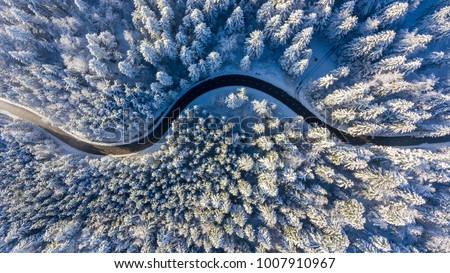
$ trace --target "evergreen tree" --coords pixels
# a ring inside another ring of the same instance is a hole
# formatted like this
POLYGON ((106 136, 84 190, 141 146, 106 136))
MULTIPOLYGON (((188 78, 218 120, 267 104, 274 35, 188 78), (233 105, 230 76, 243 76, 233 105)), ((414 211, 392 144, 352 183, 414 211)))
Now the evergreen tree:
POLYGON ((264 36, 262 31, 257 30, 250 33, 250 37, 246 39, 246 55, 252 58, 258 59, 261 55, 263 53, 264 47, 264 36))
POLYGON ((351 31, 355 28, 358 22, 358 17, 353 15, 352 16, 354 9, 355 5, 355 1, 351 0, 353 1, 348 1, 342 4, 338 10, 333 13, 330 19, 330 23, 328 27, 326 32, 327 36, 330 40, 337 41, 341 39, 351 31))
POLYGON ((376 34, 358 38, 356 38, 348 45, 345 48, 344 56, 348 57, 352 62, 357 60, 362 61, 368 60, 372 61, 377 59, 381 56, 388 45, 392 43, 395 36, 395 32, 391 30, 383 31, 376 34))
POLYGON ((226 22, 225 29, 226 30, 228 34, 239 32, 243 31, 244 25, 244 14, 240 6, 239 6, 234 9, 234 10, 226 22))

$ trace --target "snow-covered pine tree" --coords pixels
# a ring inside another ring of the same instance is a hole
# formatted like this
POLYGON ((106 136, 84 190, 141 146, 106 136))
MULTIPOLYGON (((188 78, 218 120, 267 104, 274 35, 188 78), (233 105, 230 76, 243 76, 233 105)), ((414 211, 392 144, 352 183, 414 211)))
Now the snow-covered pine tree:
POLYGON ((89 68, 95 72, 98 76, 103 78, 107 76, 109 71, 108 70, 107 66, 102 62, 98 60, 95 58, 94 58, 89 61, 89 68))
POLYGON ((191 80, 191 81, 195 82, 199 80, 201 76, 201 72, 200 68, 198 64, 191 64, 188 68, 189 76, 191 80))
POLYGON ((251 58, 258 59, 261 55, 263 53, 264 47, 264 36, 263 32, 259 30, 254 30, 256 31, 251 32, 249 38, 246 39, 246 55, 250 57, 251 58))
POLYGON ((289 24, 291 29, 293 32, 297 32, 302 23, 303 23, 304 11, 300 9, 296 9, 291 12, 288 18, 286 23, 288 23, 289 24))
POLYGON ((407 2, 394 2, 388 6, 381 12, 379 16, 381 23, 381 27, 385 27, 392 24, 393 23, 406 15, 409 5, 407 2))
POLYGON ((173 81, 172 77, 165 72, 164 71, 160 71, 156 73, 156 78, 162 85, 167 87, 173 85, 173 81))
POLYGON ((254 111, 258 114, 262 116, 263 116, 269 113, 269 109, 267 105, 267 100, 257 101, 259 100, 253 100, 252 103, 253 111, 254 111))
POLYGON ((225 29, 226 30, 228 34, 234 33, 238 33, 242 31, 244 27, 244 14, 240 6, 239 6, 234 9, 234 10, 226 22, 225 29))
POLYGON ((385 49, 392 43, 395 36, 395 32, 391 30, 386 30, 388 31, 383 31, 376 34, 371 35, 363 37, 355 38, 350 44, 345 46, 344 55, 347 58, 352 61, 372 61, 377 59, 382 56, 385 49))
POLYGON ((268 2, 263 3, 257 12, 257 22, 263 24, 267 22, 272 16, 275 12, 275 9, 272 3, 270 1, 268 2))
POLYGON ((392 45, 393 49, 393 52, 397 54, 402 54, 406 55, 410 54, 415 53, 420 50, 426 49, 428 43, 432 41, 432 35, 422 34, 418 34, 418 29, 416 28, 411 31, 405 30, 398 32, 399 40, 392 45))
POLYGON ((289 23, 284 23, 279 29, 272 37, 272 43, 274 43, 276 45, 285 45, 290 37, 291 37, 293 32, 291 27, 289 23))
POLYGON ((139 49, 140 52, 144 58, 144 60, 156 67, 158 65, 159 61, 159 57, 155 50, 155 48, 147 41, 143 41, 140 46, 139 49))
POLYGON ((196 56, 196 59, 198 59, 205 55, 205 47, 203 43, 197 40, 196 40, 192 42, 191 47, 192 52, 194 52, 196 56))
POLYGON ((200 23, 195 27, 194 31, 196 39, 206 45, 207 44, 209 44, 211 36, 212 35, 210 27, 208 27, 204 22, 200 23))
POLYGON ((302 31, 295 35, 290 46, 284 50, 282 58, 284 59, 289 63, 293 63, 298 60, 301 56, 303 51, 305 48, 309 43, 312 37, 313 33, 313 27, 309 27, 302 30, 302 31))
POLYGON ((221 55, 217 52, 213 51, 208 55, 206 60, 207 60, 209 71, 211 73, 213 73, 217 71, 222 65, 222 59, 221 55))
POLYGON ((179 57, 182 63, 185 67, 189 67, 194 61, 194 57, 192 53, 191 49, 190 49, 184 45, 183 45, 180 50, 179 57))
POLYGON ((343 3, 340 8, 333 13, 330 18, 330 22, 326 29, 326 34, 329 39, 333 41, 337 41, 341 39, 351 31, 355 28, 358 22, 358 17, 353 15, 354 8, 355 4, 355 0, 351 0, 343 3))
POLYGON ((436 11, 431 15, 427 16, 423 21, 422 26, 423 29, 427 30, 428 34, 432 34, 434 38, 438 40, 445 39, 445 40, 450 38, 450 27, 449 23, 450 11, 450 4, 436 11))
POLYGON ((361 29, 363 33, 372 32, 376 32, 378 29, 387 27, 406 15, 409 5, 407 2, 394 2, 386 7, 375 15, 367 19, 365 23, 362 25, 361 29))
POLYGON ((268 38, 272 38, 275 32, 276 33, 278 31, 282 23, 281 20, 281 16, 279 15, 275 15, 266 22, 263 33, 264 33, 264 36, 268 38))
POLYGON ((310 54, 308 54, 309 56, 304 56, 308 58, 305 58, 293 63, 290 67, 288 71, 288 74, 294 77, 296 77, 302 75, 308 66, 309 64, 309 59, 310 54))
POLYGON ((139 70, 129 61, 128 61, 125 60, 118 63, 118 68, 121 73, 131 78, 135 76, 139 73, 139 70))
POLYGON ((226 97, 225 102, 227 106, 228 107, 232 109, 236 109, 242 106, 246 99, 242 99, 237 95, 235 93, 231 93, 226 97))
POLYGON ((240 68, 244 71, 248 71, 250 69, 251 63, 250 56, 247 55, 243 57, 240 63, 240 68))
POLYGON ((317 1, 316 1, 311 5, 312 13, 316 14, 316 24, 320 27, 324 26, 329 18, 332 12, 333 7, 335 2, 335 0, 319 0, 317 1))
POLYGON ((214 22, 215 21, 219 13, 219 8, 215 0, 206 0, 204 1, 203 10, 207 20, 210 22, 214 22))

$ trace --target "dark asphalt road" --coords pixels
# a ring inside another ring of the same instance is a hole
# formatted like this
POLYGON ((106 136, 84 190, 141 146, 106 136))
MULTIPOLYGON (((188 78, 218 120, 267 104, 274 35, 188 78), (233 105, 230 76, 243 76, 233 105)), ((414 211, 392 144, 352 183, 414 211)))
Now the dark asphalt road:
POLYGON ((73 136, 46 122, 39 116, 21 107, 0 101, 0 109, 4 110, 18 117, 25 119, 41 127, 48 132, 67 144, 81 151, 92 154, 101 155, 122 155, 137 152, 145 149, 151 146, 160 140, 166 133, 170 127, 172 121, 176 119, 182 110, 186 108, 193 100, 205 93, 218 88, 230 86, 243 86, 259 90, 277 99, 292 109, 295 113, 304 118, 310 124, 316 124, 320 126, 324 126, 330 131, 332 135, 344 142, 354 145, 361 145, 369 143, 387 146, 412 146, 427 143, 438 143, 450 141, 450 135, 446 136, 433 138, 399 137, 380 137, 362 136, 354 137, 331 126, 324 123, 298 101, 283 90, 267 82, 250 76, 240 75, 226 75, 209 79, 202 82, 192 88, 181 97, 172 107, 162 119, 158 126, 146 136, 135 142, 127 144, 120 144, 114 146, 88 143, 77 139, 73 136))

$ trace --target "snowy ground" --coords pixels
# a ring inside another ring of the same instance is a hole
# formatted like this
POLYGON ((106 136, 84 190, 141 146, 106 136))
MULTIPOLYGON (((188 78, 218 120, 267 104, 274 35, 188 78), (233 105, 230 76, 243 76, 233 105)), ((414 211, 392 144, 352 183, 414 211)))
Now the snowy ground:
POLYGON ((308 67, 303 74, 296 81, 297 85, 296 86, 297 92, 302 90, 300 88, 303 83, 307 83, 308 81, 317 79, 327 74, 331 71, 337 68, 336 63, 336 59, 337 57, 334 53, 337 48, 332 46, 327 42, 322 37, 314 36, 311 41, 309 45, 313 51, 313 54, 311 58, 310 63, 308 67))

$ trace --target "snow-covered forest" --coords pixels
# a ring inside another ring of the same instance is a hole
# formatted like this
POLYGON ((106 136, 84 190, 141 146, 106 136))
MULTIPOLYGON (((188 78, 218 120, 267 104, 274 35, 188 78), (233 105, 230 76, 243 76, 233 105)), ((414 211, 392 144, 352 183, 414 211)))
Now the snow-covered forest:
MULTIPOLYGON (((0 113, 0 252, 450 252, 450 149, 447 143, 400 148, 371 145, 355 146, 342 143, 331 137, 326 128, 306 125, 302 116, 282 121, 276 109, 282 107, 268 100, 250 96, 245 89, 235 87, 220 102, 221 106, 204 104, 187 108, 172 126, 161 147, 152 151, 123 157, 93 157, 68 150, 30 123, 0 113), (246 129, 225 121, 236 116, 257 118, 257 122, 246 129)), ((198 82, 209 77, 230 72, 257 76, 285 89, 328 123, 353 135, 439 137, 450 133, 450 0, 440 0, 115 0, 0 0, 0 98, 25 106, 39 113, 53 124, 83 139, 101 142, 107 129, 116 128, 132 140, 143 128, 142 120, 156 119, 173 103, 198 82), (256 68, 262 66, 280 77, 266 77, 256 68)))
POLYGON ((450 64, 449 45, 450 28, 449 23, 450 1, 392 0, 355 0, 345 1, 323 0, 187 0, 125 1, 109 0, 19 1, 1 0, 0 5, 0 59, 1 75, 0 79, 1 97, 26 105, 38 111, 57 125, 88 139, 101 141, 105 128, 116 127, 124 131, 129 138, 135 136, 140 125, 135 121, 155 118, 184 91, 198 80, 219 73, 222 67, 230 67, 239 72, 252 72, 253 63, 268 63, 292 79, 307 80, 301 90, 316 110, 353 134, 387 135, 392 134, 410 134, 434 136, 449 134, 449 70, 444 68, 450 64), (312 78, 302 74, 311 66, 315 67, 323 61, 332 62, 335 69, 327 72, 318 66, 320 77, 312 78), (330 48, 331 55, 319 60, 314 55, 316 49, 309 44, 314 39, 317 45, 330 48))
POLYGON ((255 115, 265 117, 252 127, 254 133, 248 141, 240 141, 249 135, 231 123, 216 123, 212 126, 194 126, 222 119, 197 106, 186 110, 176 123, 164 146, 154 153, 122 159, 109 157, 95 158, 66 154, 57 145, 28 124, 4 117, 0 126, 1 159, 0 186, 0 251, 35 252, 228 252, 304 252, 450 252, 449 217, 450 150, 447 146, 432 150, 373 147, 354 147, 332 141, 322 127, 297 130, 301 117, 286 123, 280 131, 275 130, 278 118, 272 115, 269 106, 263 112, 265 101, 243 101, 239 107, 251 108, 255 115), (295 145, 288 140, 299 139, 295 145))

